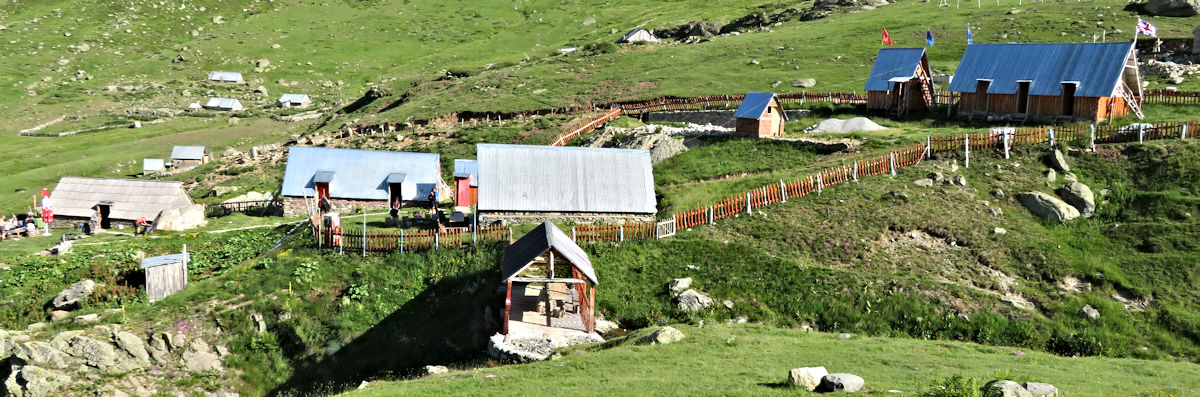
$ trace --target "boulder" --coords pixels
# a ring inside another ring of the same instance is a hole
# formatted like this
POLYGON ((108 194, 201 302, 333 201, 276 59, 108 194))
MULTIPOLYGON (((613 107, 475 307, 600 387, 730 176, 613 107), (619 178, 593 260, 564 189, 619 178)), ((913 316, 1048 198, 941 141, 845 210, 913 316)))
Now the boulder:
POLYGON ((93 323, 99 321, 99 313, 92 313, 85 315, 77 316, 73 319, 75 324, 84 325, 93 323))
POLYGON ((449 373, 449 369, 445 366, 437 365, 428 365, 424 367, 424 368, 427 375, 437 375, 449 373))
POLYGON ((994 380, 984 385, 984 395, 999 397, 1032 397, 1032 394, 1021 385, 1015 382, 1008 380, 994 380))
POLYGON ((689 289, 676 296, 677 305, 680 310, 689 311, 698 311, 707 308, 712 304, 713 300, 707 296, 693 289, 689 289))
POLYGON ((57 309, 70 308, 77 307, 78 302, 87 298, 94 291, 96 284, 94 281, 89 279, 75 283, 65 289, 53 298, 52 305, 57 309))
POLYGON ((205 217, 204 205, 200 204, 195 204, 177 208, 165 210, 161 212, 155 222, 155 229, 162 230, 181 231, 193 228, 207 225, 207 221, 205 217))
POLYGON ((1045 176, 1048 183, 1053 183, 1057 181, 1057 173, 1054 169, 1050 169, 1045 172, 1045 176))
POLYGON ((637 344, 645 345, 664 344, 668 344, 682 340, 685 336, 681 331, 669 326, 665 326, 641 338, 637 342, 637 344))
POLYGON ((815 78, 803 78, 792 81, 792 87, 806 88, 810 88, 815 86, 816 82, 815 78))
POLYGON ((1064 222, 1079 217, 1079 212, 1076 208, 1057 198, 1048 194, 1041 192, 1028 192, 1017 195, 1018 200, 1036 215, 1054 222, 1064 222))
POLYGON ((1058 195, 1066 202, 1077 209, 1084 218, 1090 217, 1094 214, 1096 207, 1095 198, 1093 193, 1087 185, 1077 182, 1073 182, 1064 186, 1057 190, 1058 195))
POLYGON ((1005 228, 997 227, 995 229, 994 227, 993 233, 996 235, 1004 235, 1008 232, 1007 231, 1005 228))
POLYGON ((619 324, 615 322, 611 321, 603 320, 595 320, 595 332, 596 332, 602 335, 606 335, 613 331, 619 329, 619 324))
POLYGON ((670 291, 673 295, 678 295, 690 288, 691 284, 693 280, 691 277, 682 278, 674 279, 670 282, 668 286, 670 291))
POLYGON ((804 387, 810 391, 814 391, 821 381, 828 373, 825 367, 820 366, 816 367, 803 367, 791 369, 788 374, 789 383, 794 386, 804 387))
POLYGON ((1051 153, 1047 154, 1046 159, 1047 164, 1058 171, 1065 172, 1070 171, 1070 167, 1067 163, 1063 154, 1060 150, 1054 149, 1051 153))
POLYGON ((967 186, 967 181, 964 175, 959 175, 954 178, 955 185, 956 184, 964 187, 967 186))
POLYGON ((1059 397, 1059 392, 1055 386, 1045 383, 1027 382, 1021 385, 1034 397, 1059 397))
POLYGON ((925 187, 930 187, 934 185, 934 179, 924 178, 922 179, 918 179, 913 182, 915 185, 925 187))
POLYGON ((204 373, 213 371, 222 372, 223 368, 220 358, 215 354, 208 352, 197 352, 189 350, 183 354, 183 364, 188 371, 195 373, 204 373))
POLYGON ((14 370, 4 382, 4 388, 8 395, 16 397, 37 397, 62 395, 59 390, 73 382, 71 378, 63 374, 36 366, 26 365, 18 370, 14 370))
POLYGON ((136 360, 143 363, 150 363, 150 357, 141 338, 130 332, 117 332, 114 337, 117 347, 134 358, 136 360))
POLYGON ((117 362, 117 358, 116 351, 112 345, 108 343, 82 335, 77 335, 67 339, 67 347, 63 351, 72 356, 82 360, 89 366, 103 370, 113 368, 117 362))
POLYGON ((1200 6, 1200 1, 1196 0, 1149 0, 1144 6, 1144 10, 1152 15, 1176 17, 1187 17, 1196 15, 1200 6))
POLYGON ((70 313, 68 311, 60 310, 55 310, 50 313, 49 318, 51 322, 55 322, 59 321, 64 320, 70 317, 70 313))
POLYGON ((19 344, 14 350, 12 355, 28 363, 46 367, 63 369, 68 367, 68 356, 64 353, 54 348, 50 343, 42 341, 30 341, 19 344))
POLYGON ((1100 315, 1099 311, 1093 307, 1089 305, 1084 305, 1081 309, 1081 313, 1090 320, 1095 321, 1099 319, 1100 315))
POLYGON ((945 178, 943 174, 940 172, 933 172, 928 175, 928 176, 933 182, 938 183, 942 182, 945 178))
POLYGON ((834 373, 823 376, 815 391, 820 392, 833 392, 837 391, 854 392, 860 391, 865 383, 863 378, 853 374, 845 373, 834 373))
POLYGON ((257 60, 256 60, 254 65, 257 67, 261 68, 265 68, 270 67, 271 63, 268 59, 259 59, 257 60))

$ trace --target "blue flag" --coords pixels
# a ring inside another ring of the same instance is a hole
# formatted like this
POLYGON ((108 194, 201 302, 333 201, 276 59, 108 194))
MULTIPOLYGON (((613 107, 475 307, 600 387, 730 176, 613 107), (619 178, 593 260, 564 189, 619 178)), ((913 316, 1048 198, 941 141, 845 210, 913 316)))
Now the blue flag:
POLYGON ((969 26, 967 26, 967 28, 966 41, 968 45, 973 44, 972 38, 972 34, 969 26))
POLYGON ((935 41, 933 36, 930 30, 927 29, 926 37, 927 45, 932 47, 934 45, 935 41))

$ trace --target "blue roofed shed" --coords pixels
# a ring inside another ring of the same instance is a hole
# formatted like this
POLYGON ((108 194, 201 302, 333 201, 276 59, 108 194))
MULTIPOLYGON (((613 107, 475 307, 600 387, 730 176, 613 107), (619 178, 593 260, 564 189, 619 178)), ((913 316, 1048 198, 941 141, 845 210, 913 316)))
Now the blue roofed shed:
POLYGON ((187 285, 187 265, 190 258, 185 245, 182 253, 144 258, 141 262, 141 267, 145 272, 147 294, 150 302, 160 300, 181 290, 187 285))
POLYGON ((359 205, 366 207, 376 205, 386 209, 388 203, 398 199, 404 202, 418 201, 427 202, 430 191, 439 190, 440 195, 446 189, 440 173, 440 158, 439 154, 293 146, 289 151, 281 192, 283 196, 291 198, 305 198, 328 197, 334 204, 359 205))
POLYGON ((933 106, 933 95, 934 89, 929 65, 923 48, 886 48, 880 50, 864 87, 868 93, 868 110, 884 110, 893 115, 900 116, 910 111, 923 111, 933 106))
POLYGON ((478 177, 477 176, 477 161, 468 159, 456 159, 454 163, 455 197, 456 206, 471 206, 475 204, 477 200, 478 177))
POLYGON ((773 93, 759 92, 748 92, 741 104, 734 114, 736 134, 755 137, 780 136, 784 133, 784 124, 786 120, 786 114, 782 108, 777 95, 773 93))

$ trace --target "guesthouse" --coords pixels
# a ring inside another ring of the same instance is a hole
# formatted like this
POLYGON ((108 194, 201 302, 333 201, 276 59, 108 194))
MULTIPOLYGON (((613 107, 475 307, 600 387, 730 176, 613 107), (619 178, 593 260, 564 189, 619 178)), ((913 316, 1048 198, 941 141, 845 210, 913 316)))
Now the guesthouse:
POLYGON ((476 160, 462 159, 456 159, 454 165, 454 174, 453 174, 455 185, 454 189, 455 201, 456 206, 468 207, 474 205, 477 201, 478 184, 477 169, 477 164, 476 160))
POLYGON ((630 43, 636 43, 640 42, 647 43, 660 43, 660 39, 655 36, 651 31, 643 28, 636 28, 629 31, 616 41, 617 44, 630 43))
POLYGON ((243 83, 244 81, 241 73, 236 72, 216 71, 211 71, 208 76, 208 80, 210 81, 226 83, 243 83))
POLYGON ((912 111, 926 111, 933 106, 934 87, 928 62, 924 48, 884 48, 879 51, 866 82, 867 100, 867 110, 879 110, 898 117, 912 111))
POLYGON ((171 155, 172 167, 176 169, 182 169, 194 167, 203 164, 208 163, 211 159, 211 155, 204 146, 174 146, 171 155))
POLYGON ((277 105, 282 108, 305 108, 311 105, 313 103, 307 94, 284 94, 277 100, 277 105))
POLYGON ((479 144, 477 148, 478 199, 477 206, 480 222, 540 222, 546 220, 566 220, 588 223, 599 221, 610 223, 641 222, 653 222, 656 211, 655 189, 649 150, 494 144, 479 144))
POLYGON ((100 228, 105 229, 122 226, 131 228, 137 219, 143 218, 148 222, 154 221, 157 228, 159 215, 164 212, 192 207, 194 203, 183 187, 183 182, 154 180, 78 177, 69 176, 61 178, 51 194, 54 216, 52 227, 70 227, 90 221, 93 214, 98 212, 100 216, 100 228))
POLYGON ((784 126, 787 116, 780 103, 778 96, 774 93, 758 92, 748 92, 744 99, 734 114, 735 122, 735 134, 752 137, 773 137, 782 136, 784 132, 784 126))
POLYGON ((223 111, 239 111, 244 109, 243 107, 237 99, 212 97, 208 101, 204 106, 205 109, 223 111))
POLYGON ((533 335, 581 332, 590 334, 595 331, 594 309, 595 288, 598 283, 595 271, 587 254, 556 226, 547 220, 506 248, 503 262, 502 279, 506 287, 504 335, 533 335))
POLYGON ((187 266, 190 258, 185 244, 181 253, 145 258, 141 261, 141 267, 145 272, 145 280, 148 299, 152 303, 167 297, 183 289, 187 285, 188 279, 187 266))
POLYGON ((1005 119, 1017 121, 1035 120, 1045 122, 1086 120, 1092 122, 1126 116, 1131 112, 1141 117, 1142 89, 1135 48, 1132 42, 1103 42, 1097 43, 969 44, 948 89, 961 95, 957 104, 959 116, 971 119, 1005 119))
POLYGON ((284 197, 284 211, 287 216, 305 215, 320 198, 327 198, 335 212, 353 211, 359 208, 370 210, 383 210, 389 208, 390 203, 399 200, 404 206, 415 205, 428 206, 430 192, 437 190, 440 198, 448 198, 449 189, 441 178, 439 154, 293 146, 289 150, 281 192, 284 197))

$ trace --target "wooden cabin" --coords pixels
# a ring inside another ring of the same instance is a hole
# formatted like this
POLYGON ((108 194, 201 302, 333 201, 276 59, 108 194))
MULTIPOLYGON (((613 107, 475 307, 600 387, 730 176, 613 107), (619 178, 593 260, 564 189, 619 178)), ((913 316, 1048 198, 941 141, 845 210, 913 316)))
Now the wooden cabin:
POLYGON ((1100 43, 972 44, 967 47, 949 90, 961 94, 957 104, 959 116, 971 119, 1004 119, 1023 122, 1031 119, 1042 122, 1079 121, 1098 121, 1126 116, 1131 112, 1141 118, 1142 89, 1133 42, 1105 42, 1100 43))
POLYGON ((744 99, 734 114, 735 122, 735 133, 739 135, 754 137, 783 136, 784 131, 784 125, 787 118, 786 114, 780 103, 777 95, 773 93, 757 92, 751 92, 746 94, 744 99))
POLYGON ((202 107, 210 110, 227 111, 231 112, 236 111, 240 111, 244 109, 243 105, 237 99, 213 97, 202 107))
POLYGON ((590 334, 595 332, 594 307, 597 277, 587 254, 551 222, 546 221, 508 247, 503 260, 502 279, 506 286, 504 335, 582 332, 590 334))
POLYGON ((147 295, 151 303, 176 293, 186 287, 188 281, 187 266, 190 258, 185 244, 183 253, 144 258, 140 264, 145 273, 145 278, 147 295))
POLYGON ((101 216, 101 229, 120 226, 133 227, 139 217, 153 222, 165 211, 192 206, 194 203, 183 187, 183 182, 154 180, 107 178, 95 178, 66 176, 61 179, 51 193, 54 215, 51 227, 72 227, 89 222, 92 215, 98 211, 101 216))
POLYGON ((477 164, 476 160, 461 159, 456 159, 454 165, 454 173, 453 175, 455 183, 454 192, 455 206, 468 207, 475 205, 477 201, 478 184, 477 169, 477 164))
POLYGON ((368 210, 387 210, 394 201, 400 201, 403 206, 416 205, 428 208, 430 192, 437 190, 440 198, 447 198, 448 189, 441 177, 440 158, 438 154, 295 146, 289 149, 281 192, 284 197, 284 212, 286 216, 307 215, 319 198, 327 198, 334 212, 352 212, 361 207, 368 210))
POLYGON ((924 48, 884 48, 879 51, 865 86, 868 101, 867 106, 868 110, 881 110, 892 116, 898 117, 913 111, 926 111, 933 106, 934 87, 931 72, 924 48))

